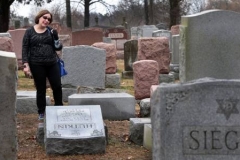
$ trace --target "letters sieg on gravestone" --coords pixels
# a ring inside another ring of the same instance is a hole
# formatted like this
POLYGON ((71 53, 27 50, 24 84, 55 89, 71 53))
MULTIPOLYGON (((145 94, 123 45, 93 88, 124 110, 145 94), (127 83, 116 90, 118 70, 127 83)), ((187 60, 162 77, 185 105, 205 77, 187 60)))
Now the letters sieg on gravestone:
POLYGON ((178 84, 163 84, 159 86, 151 96, 151 113, 153 132, 153 159, 173 160, 177 159, 182 160, 239 160, 240 158, 240 107, 240 80, 215 79, 209 78, 204 78, 186 83, 178 84))

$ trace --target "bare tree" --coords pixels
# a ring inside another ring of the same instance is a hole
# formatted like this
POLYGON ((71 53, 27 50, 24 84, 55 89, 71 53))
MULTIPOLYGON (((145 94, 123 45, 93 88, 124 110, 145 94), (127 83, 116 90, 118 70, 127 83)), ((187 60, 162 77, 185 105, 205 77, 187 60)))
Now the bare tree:
POLYGON ((66 18, 67 23, 67 27, 72 28, 71 17, 71 11, 70 0, 66 0, 66 10, 67 20, 66 18))
POLYGON ((154 0, 149 0, 149 22, 150 24, 154 24, 154 19, 153 16, 154 18, 153 14, 154 16, 154 11, 153 7, 154 3, 154 0))
MULTIPOLYGON (((3 32, 7 32, 9 28, 9 21, 10 11, 10 7, 13 3, 15 0, 4 0, 0 0, 0 25, 1 23, 0 28, 0 33, 3 32)), ((43 0, 17 0, 16 1, 20 3, 27 4, 29 4, 33 1, 35 5, 40 6, 44 4, 46 2, 43 0)), ((52 2, 52 0, 47 0, 47 4, 48 3, 52 2)))
POLYGON ((100 3, 105 6, 108 7, 109 5, 103 0, 79 0, 81 1, 76 1, 79 3, 83 5, 84 7, 84 27, 89 27, 90 23, 89 25, 90 19, 90 6, 95 3, 100 3))
POLYGON ((128 27, 131 28, 132 26, 136 26, 145 24, 144 19, 145 18, 143 18, 145 14, 144 11, 144 7, 142 1, 136 0, 121 0, 118 5, 114 8, 113 12, 110 14, 105 15, 110 22, 111 25, 117 25, 122 24, 123 17, 126 17, 126 20, 128 24, 128 27))
POLYGON ((145 20, 145 24, 148 25, 149 23, 149 11, 148 0, 144 0, 144 6, 145 20))
POLYGON ((181 0, 169 0, 170 8, 170 24, 169 26, 171 27, 173 25, 179 24, 180 18, 180 4, 181 0))
POLYGON ((219 9, 230 10, 238 12, 240 12, 240 4, 239 0, 230 0, 232 1, 228 0, 209 0, 207 4, 206 9, 219 9))
POLYGON ((192 14, 200 12, 204 10, 205 10, 206 5, 205 4, 205 0, 201 0, 195 1, 196 0, 191 0, 190 3, 190 4, 187 11, 185 12, 189 12, 187 13, 192 14))

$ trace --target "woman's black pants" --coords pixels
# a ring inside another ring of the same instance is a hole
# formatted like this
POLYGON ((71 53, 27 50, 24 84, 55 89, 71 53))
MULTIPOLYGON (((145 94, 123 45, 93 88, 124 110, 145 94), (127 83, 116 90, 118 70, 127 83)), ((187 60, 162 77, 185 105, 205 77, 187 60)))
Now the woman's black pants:
POLYGON ((30 64, 30 67, 31 71, 35 84, 37 92, 36 99, 37 101, 38 113, 45 113, 46 103, 46 78, 48 78, 50 84, 53 92, 53 96, 55 103, 56 106, 63 105, 62 100, 62 90, 60 73, 58 63, 54 63, 54 64, 49 65, 44 65, 30 64))

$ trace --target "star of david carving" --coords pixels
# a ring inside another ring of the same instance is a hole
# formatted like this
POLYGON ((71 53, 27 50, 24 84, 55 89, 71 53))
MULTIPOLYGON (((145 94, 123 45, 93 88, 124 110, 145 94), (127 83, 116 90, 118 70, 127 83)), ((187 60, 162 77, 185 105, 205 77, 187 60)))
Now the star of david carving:
POLYGON ((217 113, 224 114, 224 115, 228 121, 229 117, 230 119, 231 114, 239 114, 239 112, 237 108, 237 105, 239 101, 239 99, 216 99, 217 103, 219 104, 219 108, 217 109, 217 113))

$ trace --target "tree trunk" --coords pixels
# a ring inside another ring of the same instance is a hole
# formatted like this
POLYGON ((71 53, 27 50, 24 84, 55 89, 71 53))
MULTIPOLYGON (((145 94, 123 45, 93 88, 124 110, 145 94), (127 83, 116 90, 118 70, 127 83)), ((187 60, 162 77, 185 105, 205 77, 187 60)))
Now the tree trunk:
POLYGON ((179 2, 182 0, 169 0, 170 8, 170 29, 171 27, 171 26, 176 25, 179 23, 180 17, 180 9, 179 2))
POLYGON ((149 22, 150 24, 154 24, 153 13, 153 0, 149 0, 149 22))
POLYGON ((7 32, 9 28, 9 21, 10 9, 10 5, 8 1, 6 1, 0 0, 0 33, 7 32))
POLYGON ((92 0, 85 0, 84 8, 85 6, 84 15, 84 28, 85 28, 89 27, 90 15, 89 11, 90 13, 90 8, 89 10, 90 6, 90 1, 92 0))
POLYGON ((144 0, 144 4, 145 16, 145 24, 148 25, 149 23, 149 17, 148 4, 148 0, 144 0))
POLYGON ((67 20, 66 18, 67 23, 67 27, 72 28, 71 17, 71 13, 70 0, 66 0, 66 12, 67 18, 66 16, 67 20))

